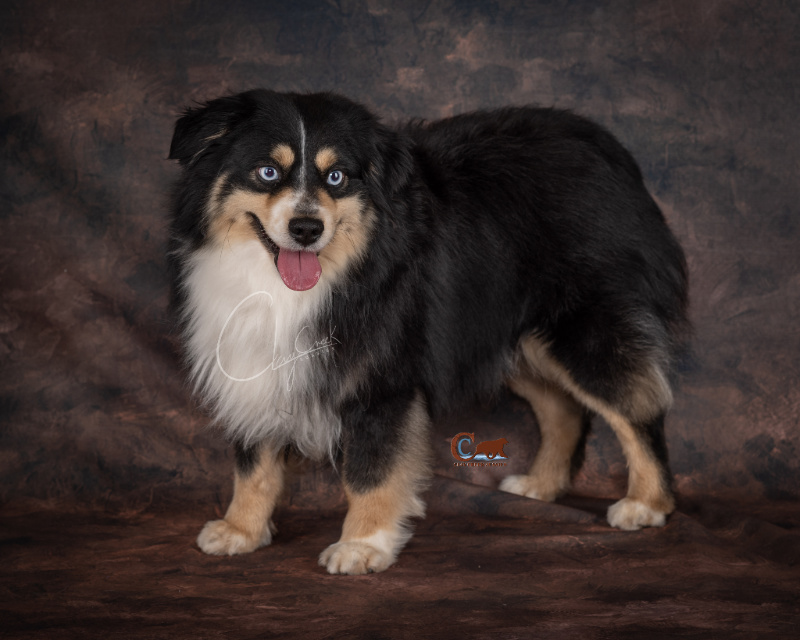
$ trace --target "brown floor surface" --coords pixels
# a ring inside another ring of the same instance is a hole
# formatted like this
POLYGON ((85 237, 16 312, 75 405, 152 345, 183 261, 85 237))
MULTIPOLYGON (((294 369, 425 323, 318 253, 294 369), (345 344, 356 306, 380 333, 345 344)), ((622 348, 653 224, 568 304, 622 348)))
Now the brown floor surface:
POLYGON ((316 562, 319 551, 336 539, 343 511, 317 504, 313 496, 282 507, 277 519, 280 532, 272 546, 243 557, 206 557, 193 543, 204 520, 215 515, 195 506, 169 512, 163 510, 125 513, 31 510, 22 506, 6 509, 0 535, 0 637, 7 638, 342 638, 500 637, 507 638, 721 638, 800 638, 800 539, 796 508, 771 505, 769 513, 735 517, 729 507, 682 505, 663 529, 629 533, 609 529, 601 516, 609 501, 569 497, 555 506, 494 491, 438 476, 428 494, 429 513, 395 566, 384 573, 359 577, 329 576, 316 562))

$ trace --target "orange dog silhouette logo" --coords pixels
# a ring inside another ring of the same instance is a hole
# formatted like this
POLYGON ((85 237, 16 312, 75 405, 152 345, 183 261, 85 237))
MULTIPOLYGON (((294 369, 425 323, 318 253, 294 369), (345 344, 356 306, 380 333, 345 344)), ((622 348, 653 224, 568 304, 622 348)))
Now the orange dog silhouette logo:
POLYGON ((451 441, 451 455, 460 463, 475 462, 479 463, 492 462, 496 460, 500 461, 504 461, 508 459, 508 455, 504 452, 504 446, 508 444, 508 440, 505 438, 489 441, 479 442, 471 454, 463 449, 469 444, 474 442, 474 433, 470 433, 462 432, 453 437, 451 441))

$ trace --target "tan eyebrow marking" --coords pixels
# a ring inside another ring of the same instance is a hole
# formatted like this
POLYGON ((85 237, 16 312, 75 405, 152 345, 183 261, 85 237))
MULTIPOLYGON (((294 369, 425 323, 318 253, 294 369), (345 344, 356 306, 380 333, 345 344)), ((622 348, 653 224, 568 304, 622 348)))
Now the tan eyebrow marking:
POLYGON ((295 159, 295 155, 291 148, 286 144, 278 144, 272 151, 270 155, 274 159, 279 163, 284 171, 288 171, 292 166, 295 159))
POLYGON ((318 152, 315 158, 315 163, 320 172, 324 174, 338 161, 338 157, 335 151, 331 148, 325 147, 318 152))

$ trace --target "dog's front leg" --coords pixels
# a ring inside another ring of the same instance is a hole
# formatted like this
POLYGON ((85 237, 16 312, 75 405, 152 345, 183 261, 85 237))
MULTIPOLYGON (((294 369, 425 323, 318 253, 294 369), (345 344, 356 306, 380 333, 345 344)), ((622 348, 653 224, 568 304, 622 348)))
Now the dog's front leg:
POLYGON ((360 574, 383 571, 394 563, 400 551, 411 536, 408 524, 409 517, 423 517, 425 506, 420 497, 430 475, 430 458, 428 437, 429 415, 420 395, 404 394, 364 407, 355 404, 343 412, 343 440, 344 450, 343 481, 349 505, 340 540, 326 549, 320 556, 320 564, 333 574, 360 574))
POLYGON ((275 532, 271 517, 283 488, 285 467, 283 450, 262 443, 247 447, 236 445, 236 462, 233 498, 223 520, 208 521, 197 538, 197 543, 201 550, 211 555, 231 555, 247 553, 270 543, 275 532))

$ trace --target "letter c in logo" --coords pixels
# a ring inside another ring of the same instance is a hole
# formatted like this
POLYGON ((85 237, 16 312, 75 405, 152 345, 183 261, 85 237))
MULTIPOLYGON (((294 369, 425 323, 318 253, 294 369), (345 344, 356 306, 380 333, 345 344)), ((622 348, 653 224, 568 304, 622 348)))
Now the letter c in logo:
POLYGON ((456 460, 463 461, 471 460, 475 457, 475 453, 470 454, 463 452, 462 447, 465 442, 474 443, 474 433, 461 432, 452 438, 451 445, 451 454, 456 460))

